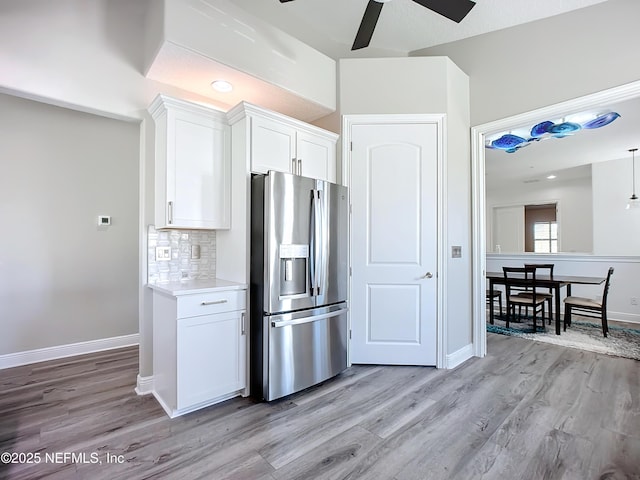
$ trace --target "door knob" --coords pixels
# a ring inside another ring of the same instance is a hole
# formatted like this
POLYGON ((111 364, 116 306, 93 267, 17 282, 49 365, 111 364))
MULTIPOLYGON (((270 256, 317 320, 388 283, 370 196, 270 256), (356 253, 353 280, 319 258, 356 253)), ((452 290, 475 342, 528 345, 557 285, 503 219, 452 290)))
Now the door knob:
POLYGON ((433 277, 433 276, 431 272, 427 272, 422 278, 426 278, 429 279, 433 277))

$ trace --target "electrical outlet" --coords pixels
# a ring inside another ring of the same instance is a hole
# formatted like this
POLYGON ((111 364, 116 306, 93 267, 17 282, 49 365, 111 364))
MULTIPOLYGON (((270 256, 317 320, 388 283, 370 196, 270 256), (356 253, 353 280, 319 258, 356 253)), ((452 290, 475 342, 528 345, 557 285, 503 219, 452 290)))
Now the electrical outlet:
POLYGON ((161 246, 160 247, 156 247, 156 261, 169 261, 171 258, 171 247, 167 247, 161 246))
POLYGON ((631 297, 630 300, 630 304, 636 306, 638 305, 638 298, 636 297, 631 297))
POLYGON ((192 245, 191 248, 191 259, 200 259, 201 253, 200 245, 192 245))

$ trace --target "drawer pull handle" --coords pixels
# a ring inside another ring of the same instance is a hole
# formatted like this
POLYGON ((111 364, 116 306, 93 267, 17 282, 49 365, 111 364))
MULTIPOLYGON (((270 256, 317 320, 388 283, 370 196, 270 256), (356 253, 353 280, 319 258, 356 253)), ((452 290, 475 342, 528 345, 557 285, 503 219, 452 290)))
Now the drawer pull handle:
POLYGON ((228 303, 226 302, 229 300, 225 299, 221 299, 223 300, 209 301, 205 301, 201 302, 201 306, 205 306, 212 305, 228 303))

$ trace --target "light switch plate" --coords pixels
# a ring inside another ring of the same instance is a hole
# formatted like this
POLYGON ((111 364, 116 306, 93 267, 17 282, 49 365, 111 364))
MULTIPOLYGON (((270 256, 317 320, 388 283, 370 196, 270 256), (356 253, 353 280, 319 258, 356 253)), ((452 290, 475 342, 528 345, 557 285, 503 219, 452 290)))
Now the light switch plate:
POLYGON ((171 247, 159 246, 161 247, 156 247, 156 261, 169 261, 171 258, 171 247))
POLYGON ((452 258, 461 258, 462 256, 462 251, 461 253, 462 247, 460 246, 452 246, 452 252, 451 254, 452 258))

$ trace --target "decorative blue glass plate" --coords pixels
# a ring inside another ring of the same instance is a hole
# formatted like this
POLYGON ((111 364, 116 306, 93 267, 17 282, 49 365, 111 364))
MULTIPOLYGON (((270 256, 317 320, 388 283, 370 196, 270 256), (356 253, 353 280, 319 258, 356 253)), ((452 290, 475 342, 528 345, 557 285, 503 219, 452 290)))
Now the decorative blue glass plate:
POLYGON ((527 140, 523 138, 516 135, 510 134, 506 134, 491 142, 492 147, 505 150, 509 150, 514 148, 522 144, 527 142, 527 140))
POLYGON ((531 132, 531 136, 535 138, 540 137, 545 134, 548 133, 550 128, 554 126, 554 123, 550 121, 545 121, 540 123, 539 123, 532 127, 531 132))
POLYGON ((576 123, 570 122, 563 122, 565 123, 556 124, 549 128, 549 133, 556 134, 564 136, 570 133, 582 129, 581 125, 576 123))
POLYGON ((593 129, 602 127, 607 125, 615 120, 621 116, 616 112, 610 112, 599 116, 594 119, 587 122, 583 124, 583 128, 588 129, 593 129))

